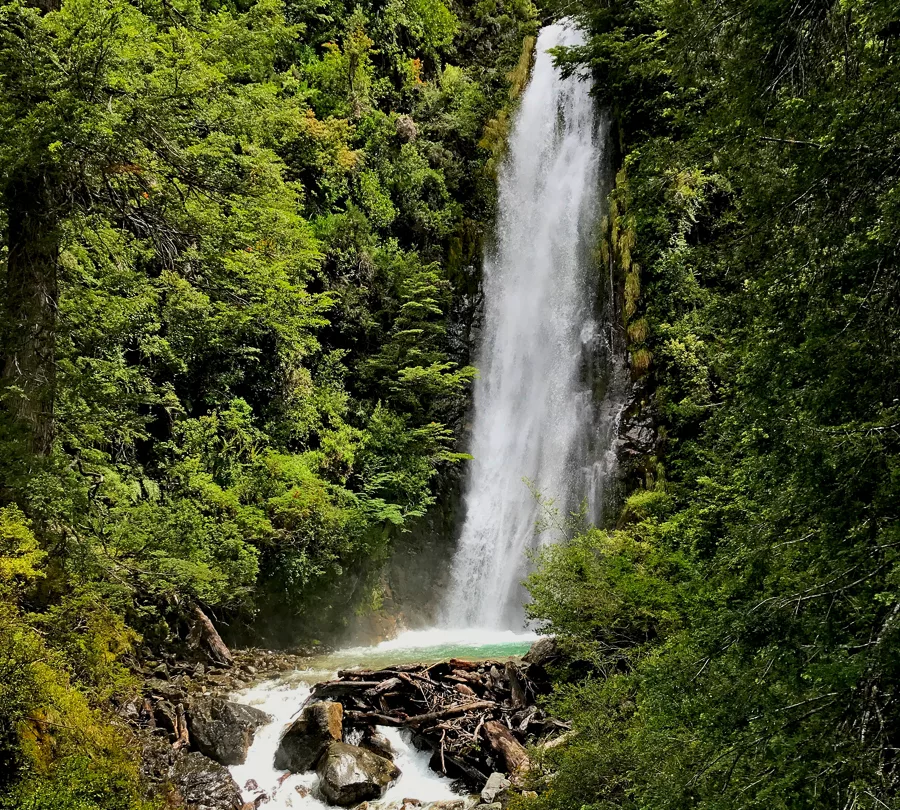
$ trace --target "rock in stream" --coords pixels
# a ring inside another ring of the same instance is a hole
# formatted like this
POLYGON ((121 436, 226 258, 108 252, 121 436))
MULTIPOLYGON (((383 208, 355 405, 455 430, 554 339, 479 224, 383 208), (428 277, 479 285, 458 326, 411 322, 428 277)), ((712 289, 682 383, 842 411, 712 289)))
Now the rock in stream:
POLYGON ((321 756, 317 770, 320 778, 320 790, 329 802, 343 807, 347 807, 363 802, 381 798, 401 773, 394 763, 365 749, 339 742, 333 742, 328 747, 325 753, 321 756))
POLYGON ((223 765, 238 765, 243 763, 258 728, 271 721, 269 715, 256 708, 239 704, 217 697, 203 697, 190 700, 188 714, 188 727, 192 746, 208 757, 223 765))

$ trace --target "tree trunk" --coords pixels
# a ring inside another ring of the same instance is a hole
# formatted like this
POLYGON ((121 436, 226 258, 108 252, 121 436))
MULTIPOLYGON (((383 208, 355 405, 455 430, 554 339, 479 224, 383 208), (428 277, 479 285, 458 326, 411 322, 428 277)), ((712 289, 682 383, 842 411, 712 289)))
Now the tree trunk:
POLYGON ((32 452, 43 455, 50 453, 54 432, 55 360, 56 325, 58 304, 58 277, 59 231, 55 213, 49 201, 45 183, 40 178, 12 183, 8 188, 5 201, 8 215, 8 252, 3 307, 4 334, 3 343, 2 395, 6 406, 16 421, 26 430, 32 452))

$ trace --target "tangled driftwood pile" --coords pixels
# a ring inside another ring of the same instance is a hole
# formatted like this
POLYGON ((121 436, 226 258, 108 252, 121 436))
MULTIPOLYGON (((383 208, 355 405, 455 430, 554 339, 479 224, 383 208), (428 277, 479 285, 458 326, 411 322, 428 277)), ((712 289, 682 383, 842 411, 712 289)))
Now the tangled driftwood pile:
POLYGON ((332 701, 342 704, 345 733, 372 734, 376 725, 409 728, 417 746, 432 749, 431 767, 459 780, 471 789, 480 790, 492 772, 503 771, 514 777, 530 767, 526 744, 551 742, 568 728, 566 724, 545 715, 536 704, 536 698, 548 688, 546 673, 539 662, 476 662, 452 659, 432 665, 401 665, 379 670, 352 670, 338 672, 339 679, 317 684, 307 702, 332 701))

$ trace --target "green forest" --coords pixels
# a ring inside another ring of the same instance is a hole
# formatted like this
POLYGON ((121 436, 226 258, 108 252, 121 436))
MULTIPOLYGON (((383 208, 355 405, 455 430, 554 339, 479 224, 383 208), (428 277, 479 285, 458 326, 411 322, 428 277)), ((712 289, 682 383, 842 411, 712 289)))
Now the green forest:
POLYGON ((661 446, 611 531, 590 531, 545 554, 544 568, 532 578, 533 614, 549 621, 574 658, 555 694, 560 714, 574 718, 579 735, 554 756, 556 773, 537 803, 542 809, 616 808, 734 810, 741 808, 899 808, 900 590, 900 319, 900 7, 889 2, 647 0, 642 2, 590 2, 585 11, 591 34, 588 46, 564 57, 591 63, 599 75, 597 90, 616 115, 621 159, 610 211, 609 244, 625 274, 625 310, 633 373, 649 373, 656 387, 661 446))
POLYGON ((567 15, 580 20, 587 44, 555 53, 562 69, 591 68, 598 105, 611 117, 615 172, 598 250, 619 276, 629 365, 658 438, 611 526, 579 528, 541 554, 529 579, 529 613, 563 650, 545 707, 573 725, 565 744, 540 752, 514 810, 900 809, 900 182, 900 6, 887 0, 484 0, 19 0, 0 5, 0 805, 35 810, 162 810, 173 805, 143 784, 140 739, 116 712, 140 687, 140 661, 183 643, 198 608, 234 643, 300 644, 316 640, 380 601, 377 576, 398 540, 446 498, 463 466, 484 250, 496 213, 496 177, 540 25, 567 15))

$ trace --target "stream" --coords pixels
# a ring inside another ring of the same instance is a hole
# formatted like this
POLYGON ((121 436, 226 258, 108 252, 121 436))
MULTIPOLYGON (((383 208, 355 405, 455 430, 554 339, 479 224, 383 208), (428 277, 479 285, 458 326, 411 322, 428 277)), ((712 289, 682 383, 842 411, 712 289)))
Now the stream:
MULTIPOLYGON (((361 668, 380 668, 407 663, 431 663, 455 657, 476 660, 496 659, 501 661, 522 656, 537 638, 536 633, 501 630, 433 630, 407 632, 374 646, 348 648, 310 660, 308 668, 293 671, 233 693, 229 699, 264 710, 273 718, 272 722, 258 730, 244 764, 230 767, 233 777, 242 790, 245 802, 253 802, 263 791, 269 798, 265 808, 306 808, 310 810, 324 810, 328 806, 317 795, 318 776, 313 772, 293 774, 275 769, 273 763, 282 733, 298 713, 316 683, 335 678, 338 669, 361 668)), ((429 769, 430 754, 419 751, 412 746, 405 732, 395 728, 379 727, 397 752, 395 762, 402 772, 400 777, 379 802, 369 802, 373 806, 386 807, 410 799, 428 802, 460 799, 451 787, 452 780, 429 769)))

